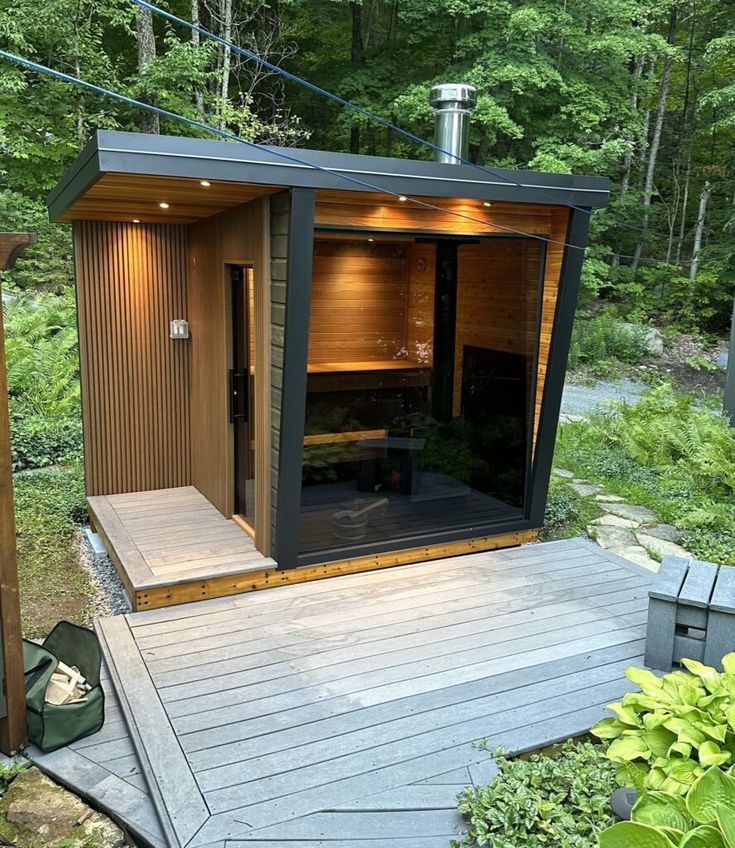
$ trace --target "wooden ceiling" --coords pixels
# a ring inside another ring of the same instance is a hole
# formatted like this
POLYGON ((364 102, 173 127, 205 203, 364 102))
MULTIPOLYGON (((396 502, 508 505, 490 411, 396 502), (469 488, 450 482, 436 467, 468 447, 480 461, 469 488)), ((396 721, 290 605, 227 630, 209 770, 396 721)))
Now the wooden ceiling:
POLYGON ((139 221, 143 223, 169 223, 188 224, 259 197, 279 191, 278 187, 212 180, 210 186, 203 186, 198 179, 107 173, 102 175, 91 187, 68 208, 60 219, 65 222, 81 219, 108 221, 139 221), (161 208, 159 203, 167 203, 169 208, 161 208))

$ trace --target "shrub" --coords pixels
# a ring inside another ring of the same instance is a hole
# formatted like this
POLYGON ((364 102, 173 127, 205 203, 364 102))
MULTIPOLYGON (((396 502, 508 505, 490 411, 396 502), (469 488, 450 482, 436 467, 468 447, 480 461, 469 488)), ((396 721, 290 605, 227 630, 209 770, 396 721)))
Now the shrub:
POLYGON ((610 795, 618 785, 614 766, 606 757, 603 748, 589 743, 567 742, 555 756, 536 754, 527 759, 510 760, 501 756, 496 759, 501 773, 488 787, 466 789, 460 799, 459 810, 469 824, 469 830, 460 842, 453 842, 454 846, 492 846, 496 848, 592 848, 595 844, 595 834, 614 821, 609 806, 610 795))
POLYGON ((723 657, 724 673, 692 660, 682 660, 689 673, 677 671, 659 678, 645 669, 629 668, 625 675, 640 687, 640 692, 627 693, 621 702, 609 705, 616 717, 603 719, 592 728, 591 733, 602 739, 612 740, 606 755, 620 766, 617 776, 640 790, 656 790, 684 796, 710 766, 730 766, 735 760, 735 652, 723 657))
POLYGON ((13 466, 14 471, 40 468, 56 464, 63 464, 80 459, 82 455, 82 432, 81 421, 77 418, 67 418, 47 420, 38 415, 25 417, 14 415, 11 422, 11 443, 13 466))
POLYGON ((630 822, 617 823, 599 835, 599 848, 676 848, 733 848, 735 844, 735 778, 713 766, 694 782, 685 800, 679 796, 661 792, 649 792, 639 798, 632 810, 630 822))
POLYGON ((638 364, 644 360, 648 354, 645 327, 636 328, 624 325, 609 312, 604 312, 590 319, 579 319, 575 322, 569 357, 569 368, 576 368, 582 365, 595 368, 613 361, 629 364, 638 364))

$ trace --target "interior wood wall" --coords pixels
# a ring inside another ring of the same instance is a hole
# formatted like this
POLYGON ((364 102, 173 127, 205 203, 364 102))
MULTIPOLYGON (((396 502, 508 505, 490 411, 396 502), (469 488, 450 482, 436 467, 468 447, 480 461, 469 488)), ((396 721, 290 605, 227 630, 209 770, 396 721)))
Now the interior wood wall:
MULTIPOLYGON (((317 191, 315 222, 317 226, 356 226, 370 230, 415 231, 475 235, 483 233, 508 234, 508 229, 547 237, 544 278, 542 316, 537 377, 536 407, 534 413, 534 438, 537 431, 546 376, 546 371, 568 224, 568 208, 550 205, 495 202, 488 209, 480 200, 423 197, 423 201, 433 204, 447 211, 440 211, 370 193, 324 191, 317 191)), ((420 252, 410 262, 409 283, 411 291, 422 291, 422 299, 428 296, 428 284, 425 280, 431 279, 431 268, 418 273, 416 262, 420 261, 420 252)), ((425 343, 428 335, 422 322, 418 333, 416 320, 421 317, 413 304, 408 310, 407 337, 409 350, 418 343, 425 343)))
POLYGON ((383 361, 406 357, 406 325, 408 278, 408 244, 377 242, 369 244, 366 240, 342 241, 316 239, 314 250, 309 340, 309 363, 383 361))
POLYGON ((188 298, 191 341, 191 483, 226 516, 232 515, 234 507, 234 442, 229 416, 228 372, 232 364, 231 291, 226 264, 253 264, 256 292, 260 286, 269 286, 269 270, 263 233, 268 224, 267 202, 259 199, 210 217, 189 226, 188 251, 188 298))
POLYGON ((190 351, 188 342, 169 339, 169 320, 187 316, 186 267, 186 229, 179 225, 151 225, 88 221, 79 221, 74 224, 86 479, 87 495, 97 495, 181 486, 191 484, 189 406, 190 351))
POLYGON ((412 243, 410 247, 408 282, 408 300, 406 322, 406 330, 408 358, 423 366, 431 367, 433 360, 434 306, 436 274, 436 249, 434 245, 426 243, 412 243))

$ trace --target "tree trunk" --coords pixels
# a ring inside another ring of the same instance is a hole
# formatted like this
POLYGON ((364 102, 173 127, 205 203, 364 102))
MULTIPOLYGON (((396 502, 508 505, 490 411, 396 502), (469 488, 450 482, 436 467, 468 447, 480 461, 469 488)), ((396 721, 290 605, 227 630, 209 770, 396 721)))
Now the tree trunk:
MULTIPOLYGON (((642 224, 644 232, 648 228, 656 165, 667 101, 671 74, 672 57, 668 54, 665 58, 660 88, 653 133, 649 154, 643 196, 643 206, 644 212, 642 224)), ((667 42, 670 46, 673 41, 676 28, 676 9, 671 12, 667 42)), ((642 239, 636 246, 631 267, 634 274, 639 265, 643 246, 642 239)))
MULTIPOLYGON (((138 55, 138 74, 143 77, 147 69, 156 60, 156 47, 153 26, 153 13, 149 10, 138 6, 136 16, 136 24, 138 55)), ((156 134, 160 134, 160 120, 157 114, 142 109, 139 120, 141 131, 156 134)), ((154 97, 144 96, 140 99, 152 105, 156 105, 154 97)))
MULTIPOLYGON (((199 0, 191 0, 191 21, 194 26, 200 26, 201 22, 199 4, 199 0)), ((194 93, 196 106, 198 115, 203 115, 204 111, 204 96, 201 88, 197 85, 194 93)), ((198 48, 201 42, 200 33, 195 29, 191 31, 191 40, 194 47, 198 48)))
POLYGON ((675 260, 676 264, 680 263, 686 229, 687 212, 688 206, 690 184, 692 151, 690 146, 688 153, 687 163, 681 212, 681 218, 675 260))
POLYGON ((689 273, 690 280, 694 280, 699 270, 701 246, 707 209, 712 189, 710 182, 706 181, 701 192, 699 206, 697 222, 695 232, 692 258, 689 273))
MULTIPOLYGON (((364 60, 364 48, 362 32, 362 2, 351 2, 352 27, 351 50, 351 62, 353 66, 361 65, 364 60)), ((350 130, 350 153, 360 153, 360 130, 359 126, 353 125, 350 130)))
MULTIPOLYGON (((223 46, 220 89, 221 107, 223 109, 228 100, 229 92, 231 65, 231 48, 227 45, 223 46)), ((232 34, 232 0, 221 0, 220 6, 222 33, 222 37, 226 42, 230 42, 232 34)), ((219 123, 219 129, 223 131, 226 127, 226 121, 224 117, 221 117, 219 123)))

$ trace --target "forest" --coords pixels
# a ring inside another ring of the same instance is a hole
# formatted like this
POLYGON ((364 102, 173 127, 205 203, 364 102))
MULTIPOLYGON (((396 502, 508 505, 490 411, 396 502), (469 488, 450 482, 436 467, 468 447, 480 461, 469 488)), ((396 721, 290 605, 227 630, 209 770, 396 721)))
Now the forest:
MULTIPOLYGON (((604 298, 630 319, 720 335, 727 331, 732 305, 735 253, 735 4, 730 0, 585 0, 362 0, 167 0, 162 7, 423 137, 431 138, 432 118, 427 92, 436 81, 465 81, 477 86, 478 100, 471 131, 471 158, 482 165, 607 175, 613 183, 610 209, 595 215, 584 275, 585 300, 604 298)), ((0 48, 255 142, 427 159, 431 151, 240 56, 232 50, 124 0, 0 0, 0 48)), ((0 228, 39 230, 39 241, 5 283, 15 288, 63 292, 70 284, 71 254, 68 227, 47 224, 42 199, 95 128, 113 128, 180 134, 204 132, 0 61, 0 228)))

